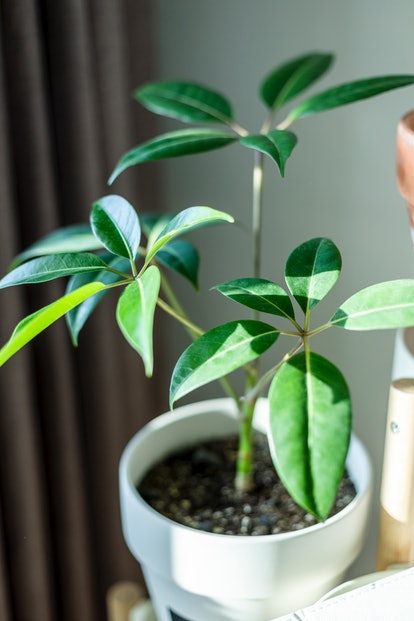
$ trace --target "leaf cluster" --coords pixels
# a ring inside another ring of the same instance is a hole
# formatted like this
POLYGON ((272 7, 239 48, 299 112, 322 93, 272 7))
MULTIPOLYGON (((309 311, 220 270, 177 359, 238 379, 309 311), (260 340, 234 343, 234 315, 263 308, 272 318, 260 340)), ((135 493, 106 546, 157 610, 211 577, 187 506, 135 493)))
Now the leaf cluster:
MULTIPOLYGON (((197 289, 199 257, 195 246, 184 236, 198 228, 234 221, 231 215, 205 206, 190 207, 175 215, 139 215, 126 199, 113 193, 93 203, 89 225, 76 225, 53 232, 17 256, 10 272, 0 280, 0 288, 42 282, 68 276, 67 290, 61 298, 22 320, 0 352, 0 366, 51 324, 65 315, 74 346, 78 344, 79 333, 108 291, 120 290, 115 316, 122 334, 142 359, 147 376, 152 376, 154 363, 152 341, 156 306, 178 320, 195 340, 181 355, 172 374, 170 404, 209 382, 219 380, 239 407, 241 424, 240 441, 244 454, 251 454, 251 432, 255 400, 267 389, 270 409, 269 442, 275 467, 294 500, 321 520, 329 514, 343 470, 350 437, 352 417, 351 399, 346 381, 334 364, 312 350, 310 343, 317 334, 333 327, 349 330, 385 329, 414 325, 414 280, 399 280, 364 288, 344 302, 324 324, 311 327, 311 313, 336 284, 341 271, 341 255, 332 240, 315 237, 295 248, 286 261, 283 285, 261 278, 259 261, 255 261, 252 275, 216 285, 215 292, 252 311, 252 319, 233 320, 205 332, 187 316, 167 281, 166 268, 179 273, 197 289), (282 337, 290 342, 283 357, 261 376, 257 360, 282 337), (246 392, 240 397, 234 390, 228 376, 242 368, 246 378, 246 392)), ((267 112, 260 132, 250 133, 236 120, 232 105, 224 95, 202 85, 183 81, 160 81, 142 86, 134 92, 135 99, 150 111, 192 126, 159 135, 123 154, 109 180, 110 184, 128 168, 145 162, 200 153, 236 143, 255 152, 259 173, 263 172, 263 155, 269 158, 284 177, 286 164, 299 140, 289 127, 298 120, 414 83, 413 75, 382 76, 349 82, 324 90, 293 105, 292 101, 323 77, 332 64, 333 55, 316 52, 297 57, 273 69, 260 84, 259 94, 267 112), (278 121, 288 103, 293 107, 278 121)), ((260 229, 262 202, 262 173, 253 184, 253 222, 259 223, 253 234, 256 256, 260 256, 260 229)), ((249 486, 249 469, 244 462, 235 479, 244 487, 249 486)))

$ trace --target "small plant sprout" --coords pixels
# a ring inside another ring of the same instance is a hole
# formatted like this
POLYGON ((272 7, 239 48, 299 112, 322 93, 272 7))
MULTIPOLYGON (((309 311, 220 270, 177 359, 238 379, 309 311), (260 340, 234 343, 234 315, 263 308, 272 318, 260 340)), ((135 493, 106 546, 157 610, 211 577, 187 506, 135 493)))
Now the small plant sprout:
POLYGON ((77 225, 56 231, 36 243, 16 258, 9 273, 0 282, 0 288, 46 281, 61 277, 69 277, 66 293, 56 301, 22 320, 0 352, 1 365, 53 322, 65 315, 73 343, 77 345, 80 331, 106 293, 115 288, 121 289, 115 317, 122 334, 142 359, 147 377, 153 374, 153 345, 154 313, 157 305, 185 327, 193 340, 177 361, 172 375, 170 391, 171 408, 181 398, 211 381, 218 380, 226 393, 236 402, 240 416, 239 451, 234 483, 241 492, 252 486, 252 428, 255 405, 260 395, 267 394, 270 408, 269 443, 275 467, 288 492, 299 505, 322 521, 326 519, 332 507, 343 472, 351 434, 352 414, 350 394, 344 377, 334 364, 313 350, 314 336, 332 328, 351 330, 393 329, 414 325, 414 280, 397 280, 373 285, 354 294, 322 325, 312 327, 311 312, 330 292, 341 272, 341 255, 332 240, 321 237, 310 239, 293 250, 287 259, 283 285, 262 278, 261 260, 262 248, 263 173, 265 156, 275 163, 282 178, 287 162, 298 142, 290 127, 300 119, 414 83, 414 75, 383 76, 345 83, 300 101, 279 121, 279 112, 323 76, 333 63, 332 54, 310 53, 278 66, 262 82, 259 93, 268 111, 260 131, 252 134, 236 121, 231 104, 223 95, 196 83, 164 81, 144 85, 135 92, 135 98, 150 111, 192 125, 188 128, 167 132, 132 149, 121 158, 110 177, 110 183, 131 166, 154 160, 200 153, 236 143, 253 151, 252 236, 254 244, 251 274, 215 286, 211 296, 220 294, 251 310, 251 318, 230 321, 205 332, 186 312, 168 282, 168 270, 174 270, 198 289, 198 252, 186 234, 203 226, 233 223, 232 215, 203 206, 190 207, 175 215, 138 215, 130 203, 118 195, 106 195, 93 205, 89 225, 77 225), (287 342, 284 356, 263 372, 259 365, 260 356, 282 338, 287 342), (245 377, 244 394, 238 395, 229 376, 239 368, 245 377))

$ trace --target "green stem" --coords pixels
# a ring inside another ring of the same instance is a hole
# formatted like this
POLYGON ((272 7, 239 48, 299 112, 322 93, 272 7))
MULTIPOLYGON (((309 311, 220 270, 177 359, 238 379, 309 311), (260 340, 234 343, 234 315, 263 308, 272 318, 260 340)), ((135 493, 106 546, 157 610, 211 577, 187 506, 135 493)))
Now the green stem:
POLYGON ((166 302, 158 297, 157 304, 161 309, 183 325, 194 338, 203 335, 204 331, 193 323, 185 316, 182 315, 166 302))
POLYGON ((255 155, 253 177, 252 215, 252 220, 253 242, 254 246, 253 255, 253 273, 255 278, 260 278, 261 274, 262 219, 263 195, 263 178, 264 156, 260 151, 255 151, 255 155))
POLYGON ((239 410, 240 414, 239 429, 239 442, 236 468, 235 487, 238 492, 245 492, 251 489, 252 483, 253 446, 253 417, 257 398, 245 399, 241 404, 239 410))
POLYGON ((280 361, 265 373, 257 382, 246 395, 246 399, 257 399, 261 394, 267 385, 272 379, 282 365, 286 362, 302 349, 303 345, 303 341, 301 337, 297 344, 290 351, 286 353, 282 360, 280 361))
MULTIPOLYGON (((164 274, 162 274, 161 286, 168 300, 169 304, 159 298, 156 304, 185 327, 190 336, 193 340, 204 334, 203 330, 190 321, 183 307, 176 296, 164 274)), ((239 407, 239 396, 229 380, 225 377, 218 380, 222 387, 226 395, 235 401, 237 407, 239 407)))
MULTIPOLYGON (((242 492, 247 491, 251 488, 252 482, 253 444, 252 430, 253 418, 257 397, 244 398, 239 407, 240 418, 239 425, 239 441, 235 481, 235 487, 237 491, 242 492)), ((264 157, 261 152, 255 150, 253 177, 252 206, 253 259, 253 273, 255 278, 261 278, 262 217, 263 197, 263 179, 264 157)), ((257 359, 250 366, 250 370, 246 377, 246 394, 249 393, 258 380, 259 374, 259 360, 257 359)), ((260 316, 259 311, 254 311, 254 317, 257 321, 260 316)))

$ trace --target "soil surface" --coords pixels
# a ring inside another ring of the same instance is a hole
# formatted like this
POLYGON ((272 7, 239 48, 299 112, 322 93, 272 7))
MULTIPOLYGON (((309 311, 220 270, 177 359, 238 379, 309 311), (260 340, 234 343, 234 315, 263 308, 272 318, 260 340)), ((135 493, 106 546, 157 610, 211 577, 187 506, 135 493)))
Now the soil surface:
MULTIPOLYGON (((255 466, 253 474, 254 485, 252 491, 240 494, 234 491, 233 484, 238 440, 236 436, 204 443, 171 456, 154 467, 140 483, 138 490, 145 501, 161 514, 181 524, 211 533, 237 535, 267 535, 302 529, 318 523, 314 517, 297 506, 284 489, 273 467, 266 438, 263 434, 255 433, 255 466)), ((335 514, 351 502, 356 493, 352 482, 345 472, 331 515, 335 514)))

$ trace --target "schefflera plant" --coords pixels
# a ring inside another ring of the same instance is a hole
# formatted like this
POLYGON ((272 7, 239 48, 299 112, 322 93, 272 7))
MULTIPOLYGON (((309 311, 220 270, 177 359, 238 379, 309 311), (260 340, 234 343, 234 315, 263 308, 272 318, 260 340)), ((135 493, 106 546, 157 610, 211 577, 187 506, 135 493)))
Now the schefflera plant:
POLYGON ((260 132, 250 133, 235 120, 232 106, 223 95, 198 84, 166 81, 148 84, 137 90, 134 96, 152 112, 197 126, 186 129, 168 132, 134 148, 122 157, 110 178, 110 184, 126 169, 142 162, 199 153, 237 143, 254 151, 252 214, 253 259, 252 275, 216 286, 216 291, 252 310, 252 318, 232 321, 204 332, 186 313, 169 284, 164 267, 174 269, 197 286, 198 255, 193 245, 181 236, 201 226, 234 221, 231 215, 205 207, 192 207, 175 216, 139 216, 126 200, 113 194, 102 198, 93 205, 89 227, 74 226, 53 233, 18 256, 11 272, 0 281, 0 288, 70 276, 65 296, 23 320, 0 352, 0 365, 59 317, 66 315, 73 342, 77 344, 79 332, 101 299, 111 288, 124 287, 117 306, 117 322, 124 336, 142 358, 147 376, 153 373, 152 333, 156 305, 182 323, 194 340, 179 359, 173 373, 170 394, 171 407, 182 396, 216 379, 237 405, 240 417, 239 450, 234 484, 241 491, 250 488, 253 456, 252 441, 253 414, 258 397, 268 389, 270 414, 269 441, 275 466, 288 491, 297 503, 321 520, 328 516, 342 476, 349 443, 352 416, 349 392, 341 371, 311 348, 310 341, 319 333, 334 327, 355 330, 394 328, 414 325, 414 280, 403 280, 381 283, 360 291, 341 305, 331 318, 319 327, 311 326, 311 312, 336 283, 341 269, 341 256, 333 241, 323 238, 311 239, 293 250, 286 263, 284 287, 261 277, 261 242, 264 158, 268 155, 284 177, 285 165, 297 143, 297 136, 288 128, 299 119, 414 83, 412 75, 383 76, 343 84, 314 95, 294 106, 282 120, 275 125, 276 114, 322 76, 334 60, 331 54, 313 53, 293 59, 272 71, 261 84, 260 95, 268 111, 260 132), (291 340, 283 357, 262 374, 258 359, 272 347, 281 335, 291 340), (228 375, 241 367, 246 377, 244 394, 238 395, 228 375), (143 245, 140 232, 144 231, 147 242, 143 245), (261 313, 269 315, 268 322, 262 321, 261 313), (275 316, 284 325, 273 325, 275 316))

